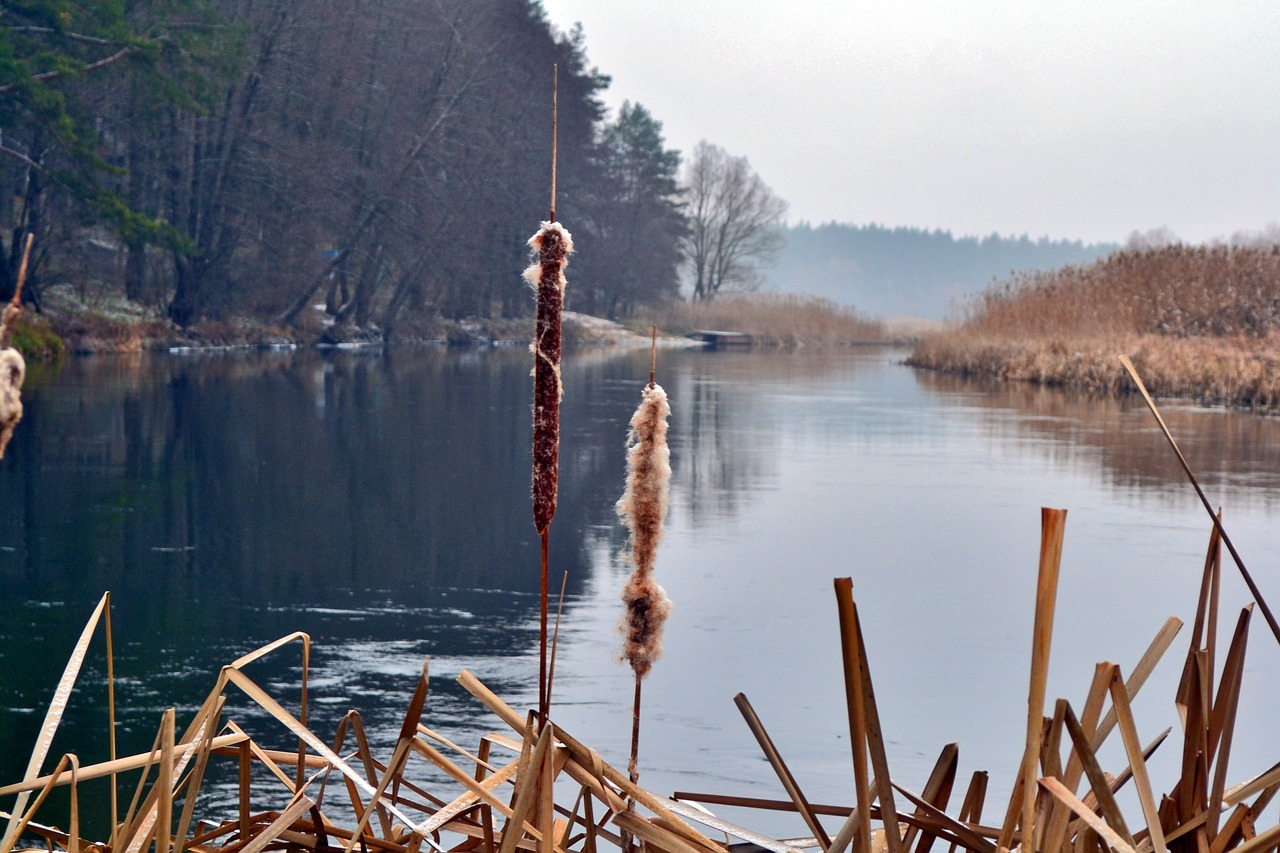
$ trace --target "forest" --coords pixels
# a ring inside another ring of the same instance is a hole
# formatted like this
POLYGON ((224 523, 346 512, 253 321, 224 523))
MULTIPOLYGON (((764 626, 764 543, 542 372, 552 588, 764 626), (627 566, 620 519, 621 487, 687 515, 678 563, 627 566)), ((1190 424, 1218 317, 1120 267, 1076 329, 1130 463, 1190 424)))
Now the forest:
POLYGON ((22 298, 37 311, 60 284, 88 305, 115 292, 182 327, 230 317, 250 317, 284 326, 310 321, 319 304, 328 323, 383 330, 420 317, 507 317, 528 315, 532 304, 519 273, 527 261, 527 240, 550 209, 553 66, 557 71, 557 215, 578 237, 570 309, 611 317, 674 297, 686 223, 676 187, 680 153, 665 148, 660 123, 641 105, 627 103, 610 118, 600 97, 610 79, 588 64, 582 31, 559 32, 535 0, 350 0, 299 4, 293 0, 24 0, 0 4, 0 191, 0 301, 14 291, 23 240, 32 233, 35 247, 22 298))
POLYGON ((1022 271, 1043 270, 1088 263, 1121 248, 1115 244, 1086 244, 1076 241, 993 234, 984 237, 956 236, 949 231, 871 224, 862 226, 840 223, 813 225, 802 223, 786 229, 786 245, 769 275, 771 289, 787 292, 805 292, 855 306, 873 316, 910 315, 935 319, 961 312, 968 301, 996 281, 1022 271))

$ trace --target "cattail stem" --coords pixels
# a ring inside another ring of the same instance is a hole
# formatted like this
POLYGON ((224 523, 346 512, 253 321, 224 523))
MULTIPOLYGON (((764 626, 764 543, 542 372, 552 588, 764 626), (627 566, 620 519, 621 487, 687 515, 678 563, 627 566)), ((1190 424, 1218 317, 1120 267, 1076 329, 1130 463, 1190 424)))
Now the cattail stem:
POLYGON ((642 679, 638 674, 635 678, 635 685, 633 703, 633 712, 630 759, 628 767, 629 777, 633 784, 638 782, 639 775, 638 764, 638 751, 641 714, 641 701, 642 679))
POLYGON ((653 388, 656 383, 656 323, 651 326, 651 369, 648 387, 653 388))
MULTIPOLYGON (((638 783, 639 776, 638 761, 638 751, 641 714, 641 701, 642 679, 640 675, 636 673, 634 693, 630 759, 628 765, 628 771, 630 782, 634 785, 638 783)), ((626 833, 621 836, 621 847, 625 853, 632 853, 634 849, 634 838, 630 833, 626 833)), ((627 810, 630 814, 635 812, 635 802, 634 797, 627 797, 627 810)))
POLYGON ((557 167, 557 144, 558 134, 557 127, 558 105, 558 64, 553 64, 552 118, 552 143, 550 200, 549 221, 554 223, 556 219, 556 189, 557 167))
POLYGON ((549 529, 542 529, 541 534, 541 578, 540 641, 539 670, 539 722, 545 725, 549 712, 549 672, 547 652, 548 644, 548 561, 549 529))

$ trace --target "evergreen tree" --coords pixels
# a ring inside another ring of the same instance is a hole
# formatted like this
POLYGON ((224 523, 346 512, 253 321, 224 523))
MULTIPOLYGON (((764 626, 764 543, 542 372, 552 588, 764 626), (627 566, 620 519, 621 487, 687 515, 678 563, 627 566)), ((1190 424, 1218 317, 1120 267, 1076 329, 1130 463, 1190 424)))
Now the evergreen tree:
POLYGON ((185 25, 206 15, 200 0, 157 0, 148 4, 29 0, 0 4, 0 191, 19 200, 14 209, 0 213, 6 235, 0 234, 0 300, 12 293, 21 246, 27 233, 35 234, 38 248, 24 294, 38 302, 43 263, 57 246, 58 237, 97 219, 108 221, 119 233, 135 238, 180 242, 176 232, 129 203, 122 179, 127 155, 127 133, 115 119, 122 112, 121 81, 134 81, 151 101, 187 102, 180 72, 193 45, 204 38, 200 30, 185 25), (146 14, 136 14, 136 7, 146 5, 146 14))
POLYGON ((624 102, 615 120, 603 129, 597 154, 603 172, 590 225, 591 241, 581 241, 579 269, 572 306, 604 316, 631 315, 641 305, 650 305, 678 297, 678 272, 681 259, 680 241, 688 230, 676 180, 681 160, 679 151, 665 148, 661 124, 643 105, 624 102))

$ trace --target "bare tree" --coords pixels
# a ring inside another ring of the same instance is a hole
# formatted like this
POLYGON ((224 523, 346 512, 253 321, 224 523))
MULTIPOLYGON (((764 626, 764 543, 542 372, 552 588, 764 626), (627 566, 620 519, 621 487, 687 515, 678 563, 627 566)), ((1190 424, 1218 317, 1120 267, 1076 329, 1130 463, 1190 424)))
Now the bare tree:
POLYGON ((694 300, 709 300, 722 290, 752 290, 760 285, 763 268, 769 265, 786 242, 781 226, 788 207, 786 202, 775 194, 751 168, 746 158, 730 156, 724 149, 704 141, 696 145, 686 173, 686 195, 689 231, 685 241, 685 255, 690 268, 694 300))

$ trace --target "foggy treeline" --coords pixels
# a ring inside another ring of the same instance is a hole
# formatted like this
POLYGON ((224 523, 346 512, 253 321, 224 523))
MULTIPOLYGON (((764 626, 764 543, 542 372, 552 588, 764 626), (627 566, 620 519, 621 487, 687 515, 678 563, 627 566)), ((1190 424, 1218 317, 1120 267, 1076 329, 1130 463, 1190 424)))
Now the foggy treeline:
POLYGON ((1093 261, 1120 248, 1111 244, 1085 244, 1075 241, 1005 237, 995 234, 984 237, 955 237, 948 231, 835 223, 815 226, 803 223, 787 229, 787 243, 770 275, 772 289, 810 293, 843 303, 856 305, 862 312, 882 317, 909 315, 938 319, 995 281, 1021 270, 1044 270, 1093 261))
POLYGON ((581 31, 558 33, 535 0, 353 0, 300 3, 290 0, 150 0, 126 4, 67 4, 56 0, 4 5, 0 71, 0 191, 13 202, 0 205, 0 299, 12 293, 24 234, 34 233, 36 250, 26 295, 37 304, 52 285, 73 283, 87 302, 97 293, 116 290, 183 325, 240 314, 283 323, 304 319, 317 303, 338 323, 385 328, 411 317, 511 316, 528 313, 530 302, 519 272, 528 260, 525 242, 549 214, 553 65, 558 65, 558 218, 572 231, 600 238, 578 240, 571 309, 618 315, 675 294, 683 221, 675 195, 679 153, 664 149, 660 124, 641 106, 628 104, 609 120, 600 97, 610 80, 588 65, 581 31))

